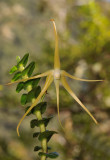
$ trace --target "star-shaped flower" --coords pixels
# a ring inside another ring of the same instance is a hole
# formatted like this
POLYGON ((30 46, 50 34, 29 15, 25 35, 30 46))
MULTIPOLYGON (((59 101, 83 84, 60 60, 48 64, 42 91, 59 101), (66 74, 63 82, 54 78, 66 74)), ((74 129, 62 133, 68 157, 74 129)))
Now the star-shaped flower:
POLYGON ((89 111, 78 98, 75 94, 71 89, 68 83, 67 82, 66 77, 68 77, 75 80, 83 81, 87 82, 91 82, 104 81, 102 80, 92 80, 82 79, 75 77, 71 75, 65 71, 60 69, 60 61, 58 49, 58 37, 55 23, 53 19, 50 21, 52 21, 54 29, 55 39, 55 47, 54 64, 54 69, 50 70, 47 71, 43 73, 36 76, 35 76, 28 78, 27 78, 10 83, 6 84, 8 85, 21 82, 26 81, 32 79, 36 79, 42 77, 46 77, 46 81, 43 88, 42 89, 39 95, 34 102, 26 112, 21 119, 17 127, 17 133, 19 137, 19 128, 21 124, 21 123, 29 112, 35 107, 41 98, 45 93, 53 81, 54 81, 56 90, 57 100, 57 104, 58 118, 61 125, 59 111, 59 86, 60 80, 61 82, 64 87, 68 92, 79 104, 90 116, 96 124, 98 123, 97 121, 89 111))

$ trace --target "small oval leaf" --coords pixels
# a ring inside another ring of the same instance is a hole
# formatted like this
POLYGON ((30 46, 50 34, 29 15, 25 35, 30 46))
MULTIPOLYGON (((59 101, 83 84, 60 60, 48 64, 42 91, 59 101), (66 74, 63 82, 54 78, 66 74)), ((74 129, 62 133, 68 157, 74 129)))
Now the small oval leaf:
POLYGON ((28 76, 29 78, 32 74, 35 68, 35 62, 31 62, 29 71, 28 72, 28 76))
POLYGON ((18 70, 17 66, 13 66, 10 71, 9 74, 11 74, 18 70))
POLYGON ((37 119, 33 119, 32 121, 31 119, 30 126, 32 128, 34 128, 36 125, 38 121, 37 119))
POLYGON ((14 76, 11 81, 13 82, 21 78, 21 72, 17 72, 14 76))
POLYGON ((40 78, 36 78, 38 79, 33 79, 33 80, 32 84, 33 88, 38 85, 38 84, 40 80, 40 78))
POLYGON ((31 62, 22 72, 22 76, 28 75, 26 76, 30 77, 35 67, 35 62, 31 62))
POLYGON ((27 103, 27 94, 23 94, 21 97, 21 104, 24 105, 27 103))
POLYGON ((23 65, 25 67, 28 61, 29 53, 28 53, 24 55, 22 59, 18 62, 17 66, 20 67, 18 66, 23 65))
POLYGON ((36 132, 33 134, 33 138, 39 137, 38 136, 40 132, 36 132))
POLYGON ((20 61, 20 57, 18 55, 16 58, 17 63, 21 62, 20 61))
POLYGON ((24 87, 24 82, 20 82, 20 84, 19 82, 16 88, 16 92, 19 93, 24 87))
POLYGON ((52 158, 53 159, 58 157, 60 155, 56 152, 47 153, 39 152, 38 155, 41 156, 45 155, 47 158, 52 158))
POLYGON ((51 140, 49 139, 54 135, 52 134, 57 134, 57 132, 55 131, 47 131, 40 133, 38 140, 39 139, 41 141, 43 140, 41 139, 47 138, 47 141, 51 140))
POLYGON ((35 146, 34 149, 34 151, 38 151, 42 149, 43 148, 39 146, 35 146))

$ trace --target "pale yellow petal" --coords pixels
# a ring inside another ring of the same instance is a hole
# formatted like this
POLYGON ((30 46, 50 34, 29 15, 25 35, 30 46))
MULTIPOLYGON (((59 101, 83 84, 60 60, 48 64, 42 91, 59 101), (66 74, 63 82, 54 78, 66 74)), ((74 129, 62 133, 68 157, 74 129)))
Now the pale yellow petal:
POLYGON ((56 93, 57 97, 57 107, 58 117, 59 123, 62 129, 64 130, 64 129, 61 122, 60 118, 59 107, 59 80, 55 80, 56 93))
POLYGON ((27 81, 32 79, 36 79, 42 77, 44 77, 50 74, 51 73, 52 73, 51 69, 50 71, 45 72, 41 74, 28 78, 23 79, 12 82, 6 84, 4 85, 9 85, 21 82, 27 81))
POLYGON ((91 80, 85 79, 81 79, 77 77, 73 76, 65 71, 62 71, 62 75, 66 76, 72 79, 82 81, 88 82, 92 82, 105 81, 103 80, 91 80))
POLYGON ((21 119, 17 127, 17 133, 19 137, 19 128, 22 122, 26 116, 37 104, 43 95, 46 91, 50 85, 52 83, 53 79, 52 75, 49 75, 46 79, 46 81, 44 87, 43 86, 42 90, 39 95, 34 102, 26 112, 21 119))
POLYGON ((53 23, 54 30, 55 38, 55 49, 54 62, 54 68, 56 69, 60 69, 60 61, 58 47, 58 36, 56 28, 55 22, 52 18, 51 20, 53 23))
POLYGON ((99 123, 97 121, 89 111, 82 103, 74 93, 69 86, 67 82, 65 77, 63 75, 61 78, 62 83, 64 87, 68 92, 80 105, 90 116, 97 125, 99 123))

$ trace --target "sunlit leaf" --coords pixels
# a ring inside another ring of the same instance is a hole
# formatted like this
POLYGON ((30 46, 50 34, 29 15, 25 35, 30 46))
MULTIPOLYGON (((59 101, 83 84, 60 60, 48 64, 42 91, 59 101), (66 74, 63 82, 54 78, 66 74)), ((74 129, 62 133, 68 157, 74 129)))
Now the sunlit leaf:
POLYGON ((16 67, 18 66, 13 66, 10 71, 9 74, 11 74, 15 72, 15 70, 16 72, 18 68, 16 67))

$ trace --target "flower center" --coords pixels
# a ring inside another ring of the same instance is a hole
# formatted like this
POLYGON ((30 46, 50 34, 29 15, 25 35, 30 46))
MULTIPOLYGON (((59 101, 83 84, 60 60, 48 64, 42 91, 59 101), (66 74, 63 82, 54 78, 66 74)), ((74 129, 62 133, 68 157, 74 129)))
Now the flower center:
POLYGON ((61 75, 61 73, 59 69, 55 69, 54 72, 54 79, 59 80, 61 75))

